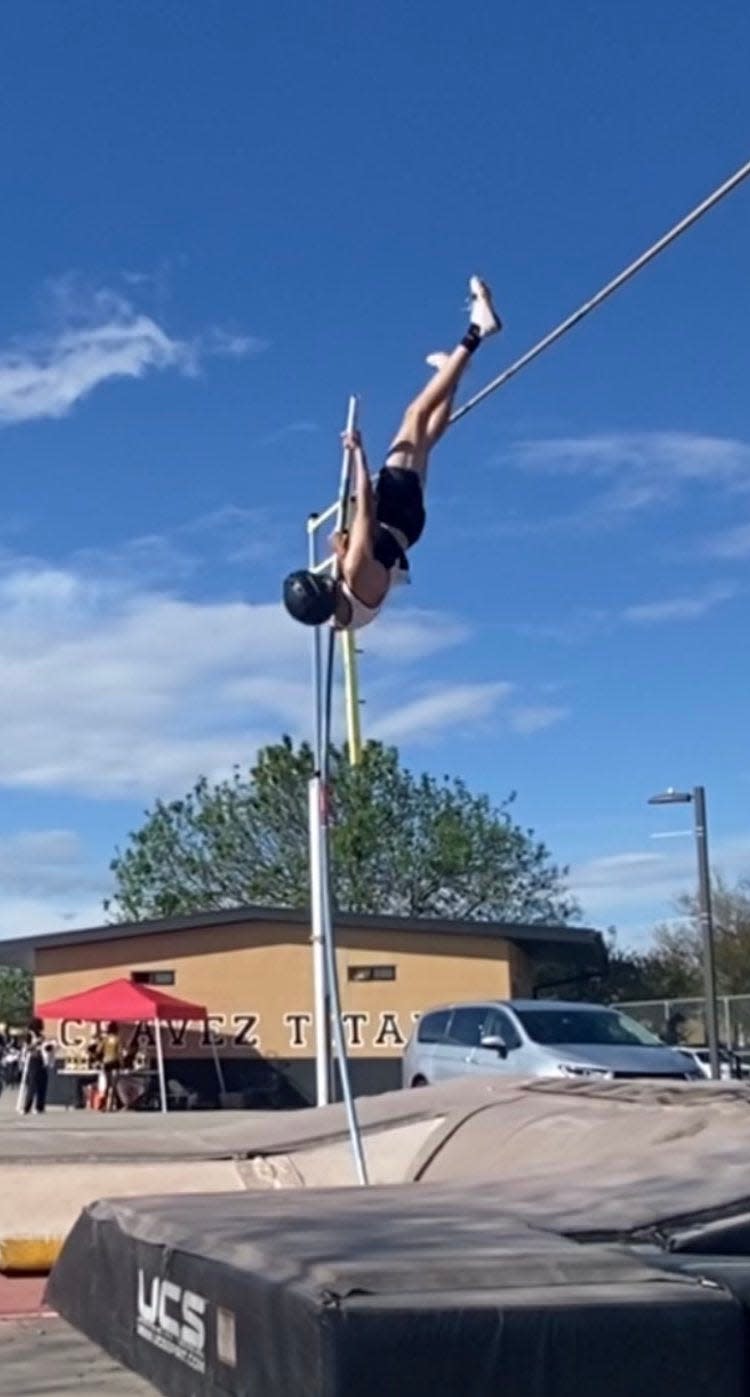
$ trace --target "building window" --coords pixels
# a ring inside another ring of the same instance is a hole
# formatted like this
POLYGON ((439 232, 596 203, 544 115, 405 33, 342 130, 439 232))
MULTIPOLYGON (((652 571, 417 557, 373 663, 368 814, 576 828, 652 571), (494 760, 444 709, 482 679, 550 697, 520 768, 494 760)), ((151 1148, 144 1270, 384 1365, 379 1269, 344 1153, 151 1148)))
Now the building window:
POLYGON ((348 981, 353 982, 380 981, 396 981, 396 967, 392 965, 349 965, 348 970, 348 981))
POLYGON ((131 981, 136 984, 140 984, 156 986, 174 986, 175 982, 175 972, 172 970, 155 970, 153 971, 135 971, 131 972, 131 981))

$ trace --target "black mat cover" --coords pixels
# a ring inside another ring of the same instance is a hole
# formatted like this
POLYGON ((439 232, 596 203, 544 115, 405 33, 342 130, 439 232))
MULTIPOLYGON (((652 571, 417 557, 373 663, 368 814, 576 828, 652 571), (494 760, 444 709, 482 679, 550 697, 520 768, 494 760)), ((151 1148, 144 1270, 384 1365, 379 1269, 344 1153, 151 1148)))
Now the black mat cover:
POLYGON ((736 1397, 747 1390, 741 1305, 725 1290, 685 1275, 668 1275, 614 1248, 575 1243, 506 1218, 498 1191, 424 1184, 387 1189, 310 1191, 127 1200, 96 1203, 81 1214, 50 1280, 49 1299, 62 1315, 117 1358, 171 1397, 488 1397, 702 1397, 707 1393, 736 1397))

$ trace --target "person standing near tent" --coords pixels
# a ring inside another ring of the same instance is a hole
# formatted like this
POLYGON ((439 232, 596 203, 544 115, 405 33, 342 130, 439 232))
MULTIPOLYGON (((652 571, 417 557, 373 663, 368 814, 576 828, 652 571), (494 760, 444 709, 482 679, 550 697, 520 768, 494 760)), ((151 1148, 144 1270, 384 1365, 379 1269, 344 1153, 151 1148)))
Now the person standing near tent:
POLYGON ((104 1109, 108 1111, 117 1109, 119 1103, 117 1095, 117 1088, 121 1059, 121 1052, 118 1023, 110 1021, 102 1043, 101 1051, 102 1069, 105 1081, 104 1102, 104 1109))
POLYGON ((43 1021, 34 1017, 30 1022, 24 1041, 22 1078, 24 1090, 22 1105, 23 1115, 29 1115, 33 1109, 35 1113, 41 1114, 45 1112, 49 1075, 43 1033, 43 1021))
POLYGON ((303 570, 290 574, 284 582, 283 597, 288 614, 305 625, 319 625, 330 620, 339 628, 360 629, 375 620, 393 584, 408 579, 409 565, 406 552, 420 539, 426 520, 424 498, 430 453, 449 425, 455 391, 475 351, 484 340, 502 330, 501 321, 494 308, 489 287, 477 276, 470 278, 470 322, 468 330, 452 352, 429 355, 427 362, 436 370, 430 382, 408 406, 376 481, 372 483, 359 433, 344 436, 344 445, 353 452, 355 510, 350 529, 332 539, 340 576, 303 570))

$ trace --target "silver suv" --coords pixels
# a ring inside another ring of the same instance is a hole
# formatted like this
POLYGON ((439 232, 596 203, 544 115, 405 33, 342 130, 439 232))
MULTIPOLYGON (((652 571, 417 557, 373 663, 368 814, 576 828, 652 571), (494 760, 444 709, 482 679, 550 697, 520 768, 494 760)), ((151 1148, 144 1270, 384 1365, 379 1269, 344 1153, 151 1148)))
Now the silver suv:
POLYGON ((430 1084, 458 1076, 496 1074, 569 1078, 670 1078, 674 1080, 699 1080, 703 1077, 700 1067, 677 1049, 668 1047, 643 1026, 614 1007, 590 1003, 522 999, 453 1004, 427 1010, 419 1020, 404 1050, 402 1081, 405 1087, 430 1084))

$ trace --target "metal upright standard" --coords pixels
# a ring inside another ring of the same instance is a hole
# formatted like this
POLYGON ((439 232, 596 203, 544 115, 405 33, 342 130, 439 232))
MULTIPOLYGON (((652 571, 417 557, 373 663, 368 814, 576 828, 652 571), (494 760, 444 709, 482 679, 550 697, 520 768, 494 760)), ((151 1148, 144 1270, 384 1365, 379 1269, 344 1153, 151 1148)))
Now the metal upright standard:
MULTIPOLYGON (((358 1180, 363 1185, 368 1183, 367 1169, 351 1084, 342 1017, 335 947, 330 877, 329 850, 330 801, 328 787, 336 632, 332 626, 328 630, 324 664, 322 628, 314 626, 312 643, 313 693, 313 720, 315 771, 309 785, 309 808, 311 895, 316 1061, 316 1098, 318 1106, 328 1104, 332 1095, 331 1037, 345 1106, 353 1158, 358 1180)), ((351 493, 351 452, 344 447, 338 500, 335 512, 337 530, 341 531, 346 525, 351 493)), ((309 567, 318 569, 316 540, 318 528, 331 516, 330 510, 325 517, 312 515, 308 521, 309 567)), ((357 421, 357 399, 351 396, 348 407, 347 432, 353 431, 357 421)), ((350 728, 350 759, 355 761, 355 749, 350 728)), ((353 646, 349 658, 352 675, 356 663, 353 646)), ((336 559, 326 564, 336 573, 336 559)))

